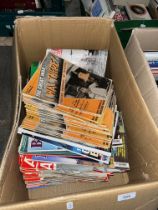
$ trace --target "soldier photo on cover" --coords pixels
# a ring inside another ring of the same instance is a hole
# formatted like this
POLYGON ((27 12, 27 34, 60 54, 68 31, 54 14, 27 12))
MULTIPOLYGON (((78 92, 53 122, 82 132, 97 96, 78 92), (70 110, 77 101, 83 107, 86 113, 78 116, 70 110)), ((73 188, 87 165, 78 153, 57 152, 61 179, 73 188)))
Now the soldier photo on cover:
POLYGON ((106 99, 110 84, 110 80, 91 73, 81 68, 79 68, 75 69, 74 71, 72 66, 72 71, 70 68, 68 75, 67 73, 67 78, 68 78, 66 82, 65 97, 85 98, 98 99, 106 99))

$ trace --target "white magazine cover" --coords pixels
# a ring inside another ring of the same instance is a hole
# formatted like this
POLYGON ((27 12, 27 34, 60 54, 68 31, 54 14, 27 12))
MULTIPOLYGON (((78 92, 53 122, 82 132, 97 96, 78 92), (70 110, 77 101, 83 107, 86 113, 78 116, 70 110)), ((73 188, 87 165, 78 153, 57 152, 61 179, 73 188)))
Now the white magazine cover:
POLYGON ((71 63, 84 69, 90 72, 99 76, 104 77, 106 72, 106 68, 108 55, 108 51, 106 50, 91 50, 73 49, 47 49, 47 53, 51 52, 56 55, 71 63))

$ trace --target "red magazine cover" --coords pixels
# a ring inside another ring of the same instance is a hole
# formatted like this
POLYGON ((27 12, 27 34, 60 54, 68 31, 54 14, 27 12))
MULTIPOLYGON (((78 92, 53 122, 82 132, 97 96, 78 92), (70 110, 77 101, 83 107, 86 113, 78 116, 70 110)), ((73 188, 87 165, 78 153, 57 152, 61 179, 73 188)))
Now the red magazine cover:
POLYGON ((55 170, 56 168, 56 164, 51 162, 37 161, 31 159, 26 156, 21 156, 19 163, 21 168, 25 169, 40 170, 55 170))

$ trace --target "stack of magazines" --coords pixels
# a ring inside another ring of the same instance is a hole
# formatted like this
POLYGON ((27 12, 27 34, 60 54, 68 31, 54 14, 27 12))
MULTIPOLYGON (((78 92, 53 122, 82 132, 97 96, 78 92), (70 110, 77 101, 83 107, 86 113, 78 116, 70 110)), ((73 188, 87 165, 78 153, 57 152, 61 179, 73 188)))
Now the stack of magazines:
POLYGON ((27 188, 33 188, 50 185, 54 185, 78 181, 83 182, 93 182, 108 181, 110 176, 115 172, 123 172, 129 170, 125 130, 122 115, 117 109, 116 98, 112 80, 105 77, 106 64, 108 52, 103 50, 98 51, 90 50, 56 50, 48 49, 44 58, 24 88, 22 93, 26 111, 26 116, 18 130, 18 133, 22 134, 21 142, 19 148, 19 158, 20 170, 23 174, 23 177, 27 188))

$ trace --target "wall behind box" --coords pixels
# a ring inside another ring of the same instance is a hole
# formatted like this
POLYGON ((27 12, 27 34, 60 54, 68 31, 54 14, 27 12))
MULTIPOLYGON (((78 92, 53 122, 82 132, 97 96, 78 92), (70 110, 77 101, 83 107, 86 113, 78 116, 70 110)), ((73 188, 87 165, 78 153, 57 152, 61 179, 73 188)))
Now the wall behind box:
MULTIPOLYGON (((1 190, 0 192, 1 204, 8 206, 0 207, 0 209, 55 209, 66 209, 66 202, 73 201, 74 205, 74 209, 105 209, 105 205, 110 210, 119 209, 124 210, 135 209, 142 206, 158 196, 158 185, 157 179, 157 170, 146 167, 147 165, 152 166, 152 162, 156 167, 158 146, 157 142, 158 136, 157 129, 137 86, 134 78, 131 72, 116 32, 112 24, 111 20, 99 18, 24 18, 17 20, 15 30, 15 64, 14 72, 20 83, 22 75, 22 80, 26 82, 26 76, 30 65, 33 60, 39 60, 44 56, 46 48, 64 48, 103 49, 109 49, 108 69, 115 85, 120 110, 123 111, 128 138, 129 154, 131 169, 129 173, 129 184, 123 180, 122 183, 97 184, 97 189, 94 185, 88 184, 86 193, 83 186, 76 185, 67 188, 67 192, 63 195, 64 186, 57 187, 51 191, 51 188, 43 189, 38 197, 40 200, 29 201, 27 192, 22 181, 17 164, 17 151, 18 139, 16 133, 18 122, 17 116, 20 103, 19 99, 21 91, 19 93, 19 87, 15 87, 15 93, 17 97, 15 102, 16 106, 16 112, 14 127, 10 146, 7 151, 3 164, 5 166, 1 172, 1 190), (136 196, 128 200, 119 202, 117 200, 118 195, 127 193, 136 191, 136 196), (41 200, 43 198, 50 197, 50 193, 53 198, 41 200), (37 35, 42 33, 42 37, 37 35), (26 202, 19 203, 21 200, 26 202), (145 178, 144 174, 148 174, 145 178)), ((36 194, 32 195, 31 195, 35 198, 36 194)))

